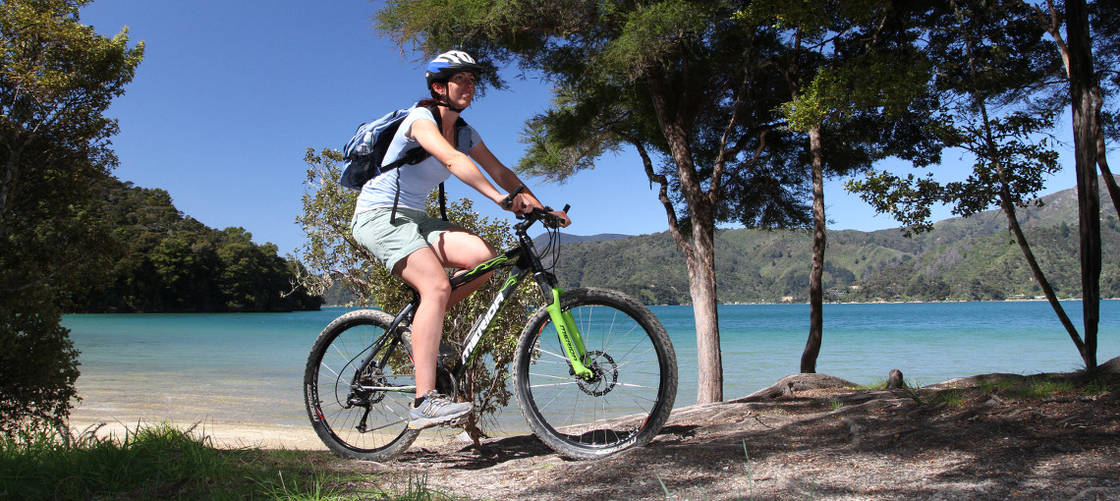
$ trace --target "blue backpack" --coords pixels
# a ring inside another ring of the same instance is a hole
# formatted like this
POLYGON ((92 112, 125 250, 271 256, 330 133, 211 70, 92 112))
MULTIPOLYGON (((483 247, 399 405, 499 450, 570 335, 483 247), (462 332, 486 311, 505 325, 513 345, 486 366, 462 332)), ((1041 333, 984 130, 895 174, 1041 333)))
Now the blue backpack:
POLYGON ((423 148, 415 148, 406 152, 399 158, 388 165, 382 166, 385 154, 401 123, 409 113, 410 109, 401 109, 392 112, 376 120, 361 124, 343 148, 343 158, 345 166, 340 182, 344 187, 352 189, 361 189, 366 182, 384 172, 405 164, 415 164, 429 156, 423 148))
MULTIPOLYGON (((402 166, 415 164, 427 159, 431 155, 421 147, 416 147, 401 154, 397 159, 386 165, 382 165, 387 150, 400 125, 413 108, 407 108, 391 112, 374 121, 360 124, 354 134, 343 147, 343 158, 345 167, 339 183, 347 188, 360 190, 365 183, 383 173, 402 166)), ((440 192, 440 208, 443 219, 447 220, 444 186, 442 182, 439 186, 440 192)), ((466 122, 459 118, 456 123, 456 139, 466 122)), ((438 125, 440 121, 438 110, 431 109, 438 125)), ((394 202, 392 220, 395 220, 397 198, 394 202)), ((397 195, 399 198, 399 185, 397 195)))

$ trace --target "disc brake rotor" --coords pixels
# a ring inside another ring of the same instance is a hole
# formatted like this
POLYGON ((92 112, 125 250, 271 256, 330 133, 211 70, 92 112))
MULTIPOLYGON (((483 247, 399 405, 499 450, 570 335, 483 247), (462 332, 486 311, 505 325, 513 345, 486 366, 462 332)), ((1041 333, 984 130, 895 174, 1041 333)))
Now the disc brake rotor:
POLYGON ((601 351, 589 351, 586 358, 592 362, 588 367, 593 372, 593 377, 588 380, 577 378, 577 384, 584 393, 594 396, 602 396, 613 390, 617 383, 618 375, 618 367, 612 357, 606 353, 601 351))

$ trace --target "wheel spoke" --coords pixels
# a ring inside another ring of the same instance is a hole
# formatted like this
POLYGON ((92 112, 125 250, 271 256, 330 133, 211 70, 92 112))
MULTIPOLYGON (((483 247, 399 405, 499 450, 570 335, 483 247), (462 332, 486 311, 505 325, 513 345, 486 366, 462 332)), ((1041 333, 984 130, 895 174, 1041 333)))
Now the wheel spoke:
POLYGON ((668 364, 662 358, 672 356, 672 349, 662 327, 647 309, 610 291, 579 290, 566 293, 560 299, 576 322, 584 345, 588 350, 584 365, 591 369, 593 377, 586 379, 576 378, 566 360, 553 327, 543 313, 537 316, 539 323, 526 330, 536 334, 535 344, 522 340, 520 350, 533 349, 518 355, 517 391, 531 423, 544 442, 563 454, 581 458, 597 457, 637 443, 648 442, 664 422, 672 406, 676 383, 675 360, 668 358, 668 364), (669 367, 671 372, 662 374, 664 367, 669 367), (673 385, 666 392, 665 384, 673 385))
MULTIPOLYGON (((308 383, 305 393, 310 415, 322 417, 312 419, 312 424, 324 442, 332 451, 345 456, 364 459, 384 459, 406 448, 415 438, 417 433, 407 429, 407 409, 416 388, 410 366, 403 372, 395 372, 392 361, 384 367, 358 367, 369 355, 379 337, 383 335, 391 319, 383 313, 370 310, 360 310, 346 314, 333 321, 321 334, 312 351, 310 365, 315 370, 305 376, 308 383), (362 432, 357 429, 360 423, 363 427, 362 432)), ((383 352, 372 360, 385 360, 383 352)))

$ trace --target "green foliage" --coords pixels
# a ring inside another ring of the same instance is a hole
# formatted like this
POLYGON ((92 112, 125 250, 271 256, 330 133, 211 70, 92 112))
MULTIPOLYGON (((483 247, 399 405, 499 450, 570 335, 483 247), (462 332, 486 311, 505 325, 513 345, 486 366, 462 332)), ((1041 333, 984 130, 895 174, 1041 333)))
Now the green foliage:
POLYGON ((88 202, 91 186, 103 179, 117 161, 109 147, 109 139, 117 130, 116 121, 103 115, 113 98, 121 94, 143 56, 143 43, 129 49, 127 31, 106 39, 78 22, 78 11, 86 0, 13 0, 0 3, 0 236, 0 345, 5 346, 0 355, 0 430, 7 435, 20 426, 35 428, 61 423, 68 414, 77 372, 77 353, 68 339, 68 331, 59 325, 61 298, 93 281, 109 266, 115 251, 112 240, 103 237, 110 232, 88 202))
POLYGON ((302 227, 307 239, 297 253, 310 272, 301 278, 303 285, 316 294, 322 294, 334 283, 340 283, 356 294, 358 304, 375 304, 370 279, 374 272, 375 258, 352 237, 349 224, 357 198, 357 191, 344 188, 338 181, 341 176, 341 155, 337 150, 326 149, 317 154, 309 147, 304 158, 308 166, 304 183, 305 191, 302 197, 303 210, 296 220, 302 227))
POLYGON ((94 283, 73 293, 68 310, 82 312, 176 312, 287 311, 319 308, 322 298, 310 294, 295 284, 301 265, 297 262, 280 258, 275 244, 258 245, 251 241, 251 234, 240 228, 212 229, 178 211, 165 190, 140 188, 108 178, 95 186, 96 196, 90 203, 104 225, 112 230, 108 234, 118 252, 114 261, 94 283))
MULTIPOLYGON (((796 88, 793 98, 780 106, 790 129, 805 133, 815 127, 827 124, 851 139, 854 132, 846 122, 862 113, 879 115, 879 128, 890 127, 886 120, 901 118, 913 106, 922 106, 929 74, 928 68, 908 44, 912 39, 906 17, 909 13, 906 8, 898 9, 881 0, 819 2, 753 1, 735 16, 748 30, 755 25, 769 25, 782 33, 788 45, 791 72, 786 76, 796 88)), ((870 140, 883 139, 880 135, 870 131, 863 131, 870 140)))
POLYGON ((46 291, 41 288, 30 288, 19 295, 19 304, 6 300, 0 300, 0 363, 0 439, 13 436, 22 430, 43 430, 60 425, 68 415, 71 404, 77 395, 74 383, 79 375, 77 358, 79 354, 68 337, 69 331, 60 325, 61 314, 46 291))
MULTIPOLYGON (((338 500, 379 499, 398 501, 454 499, 427 486, 423 479, 411 479, 400 489, 364 488, 358 478, 329 471, 323 465, 326 456, 244 448, 229 450, 215 448, 209 437, 192 427, 185 430, 166 424, 138 426, 125 432, 123 437, 103 437, 95 435, 96 427, 62 441, 58 435, 43 433, 25 434, 18 440, 0 439, 0 499, 227 499, 338 500)), ((369 481, 368 474, 360 480, 369 481)))
POLYGON ((964 403, 966 395, 963 391, 955 390, 948 390, 936 392, 929 401, 929 403, 936 404, 943 404, 949 407, 959 407, 964 403))
POLYGON ((645 76, 652 67, 674 65, 683 39, 701 37, 719 11, 713 3, 701 3, 677 0, 655 2, 626 11, 615 10, 620 28, 617 37, 606 42, 602 52, 590 66, 600 72, 599 78, 609 81, 617 80, 620 74, 632 80, 645 76))
MULTIPOLYGON (((373 258, 368 251, 353 239, 349 225, 356 201, 357 191, 343 188, 337 181, 340 177, 339 152, 325 148, 319 155, 309 148, 305 159, 308 165, 302 213, 296 220, 302 225, 308 240, 299 252, 309 271, 302 280, 309 289, 326 291, 335 282, 353 291, 358 304, 375 305, 388 312, 396 312, 414 298, 406 284, 373 258)), ((512 395, 509 391, 510 364, 514 357, 517 339, 533 308, 532 300, 539 297, 538 289, 531 280, 523 283, 518 291, 492 321, 489 329, 478 345, 480 355, 469 371, 461 387, 461 398, 473 401, 475 410, 463 426, 477 442, 482 435, 482 420, 508 404, 512 395)), ((496 274, 482 288, 450 309, 443 324, 442 339, 461 347, 475 319, 483 314, 507 277, 496 274)), ((475 234, 498 249, 506 249, 517 243, 507 222, 478 216, 470 200, 464 198, 448 202, 447 213, 449 221, 475 234)), ((434 191, 428 198, 428 212, 438 218, 438 197, 434 191)), ((396 363, 410 363, 402 359, 396 363)))
POLYGON ((964 181, 938 183, 932 174, 920 177, 910 174, 899 176, 885 171, 872 173, 864 179, 848 182, 847 189, 858 194, 880 213, 890 213, 910 232, 922 232, 931 228, 929 207, 938 203, 950 205, 954 214, 966 216, 998 206, 1006 200, 1012 206, 1025 206, 1043 186, 1043 179, 1061 168, 1046 131, 1054 125, 1054 112, 1029 108, 1039 96, 1038 86, 1060 68, 1056 52, 1042 41, 1044 31, 1032 17, 1029 9, 1013 2, 991 6, 962 2, 935 10, 920 28, 930 39, 921 47, 925 62, 932 70, 931 86, 947 106, 930 110, 939 125, 928 132, 946 146, 966 150, 975 160, 971 175, 964 181))
MULTIPOLYGON (((884 51, 862 54, 848 59, 840 66, 831 65, 820 68, 795 99, 781 105, 781 110, 791 129, 801 132, 808 132, 813 126, 827 123, 834 131, 844 130, 847 136, 853 131, 844 129, 845 123, 866 110, 875 110, 882 119, 878 127, 889 127, 887 120, 905 116, 911 107, 922 104, 918 99, 925 94, 928 77, 928 70, 920 59, 912 57, 904 57, 884 51)), ((873 133, 869 136, 873 139, 881 139, 881 135, 873 133)))
MULTIPOLYGON (((623 2, 500 2, 415 0, 390 3, 377 14, 379 27, 399 42, 432 54, 446 47, 460 47, 492 65, 513 61, 524 69, 540 73, 555 85, 553 106, 528 122, 523 137, 530 148, 518 167, 526 172, 559 180, 594 165, 603 154, 631 146, 639 150, 645 164, 630 166, 637 177, 665 188, 664 200, 676 213, 669 218, 687 234, 690 227, 710 231, 712 221, 739 221, 750 226, 796 226, 806 224, 808 207, 800 200, 808 188, 798 145, 790 143, 775 108, 784 100, 784 83, 774 60, 776 39, 766 27, 745 29, 734 17, 738 3, 668 0, 639 4, 623 2), (697 192, 709 192, 702 201, 697 192)), ((487 73, 489 81, 502 86, 497 73, 487 73)))
POLYGON ((1000 375, 994 379, 982 381, 977 388, 981 393, 996 395, 1003 398, 1020 401, 1025 400, 1040 400, 1052 398, 1068 398, 1082 396, 1095 396, 1109 391, 1110 383, 1107 376, 1100 375, 1090 378, 1081 377, 1073 379, 1043 375, 1032 376, 1000 375))

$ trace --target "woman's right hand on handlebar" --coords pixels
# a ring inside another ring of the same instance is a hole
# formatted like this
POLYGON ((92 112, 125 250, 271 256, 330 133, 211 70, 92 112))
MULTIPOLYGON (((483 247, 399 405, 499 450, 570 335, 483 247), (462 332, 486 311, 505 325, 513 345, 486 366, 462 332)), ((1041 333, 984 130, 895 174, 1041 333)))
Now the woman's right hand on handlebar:
POLYGON ((518 216, 528 218, 534 216, 536 220, 540 220, 545 226, 553 228, 565 228, 571 224, 570 218, 566 212, 570 206, 565 206, 564 210, 554 210, 549 207, 537 208, 533 208, 524 216, 518 216))
POLYGON ((535 214, 546 226, 563 228, 570 225, 571 221, 566 212, 569 206, 565 206, 564 210, 555 210, 544 206, 530 193, 524 192, 525 188, 523 184, 509 194, 499 203, 503 208, 513 211, 520 218, 526 218, 535 214))
POLYGON ((554 210, 548 213, 555 218, 556 218, 557 226, 561 228, 566 228, 571 224, 571 220, 566 213, 566 211, 558 210, 554 210))

